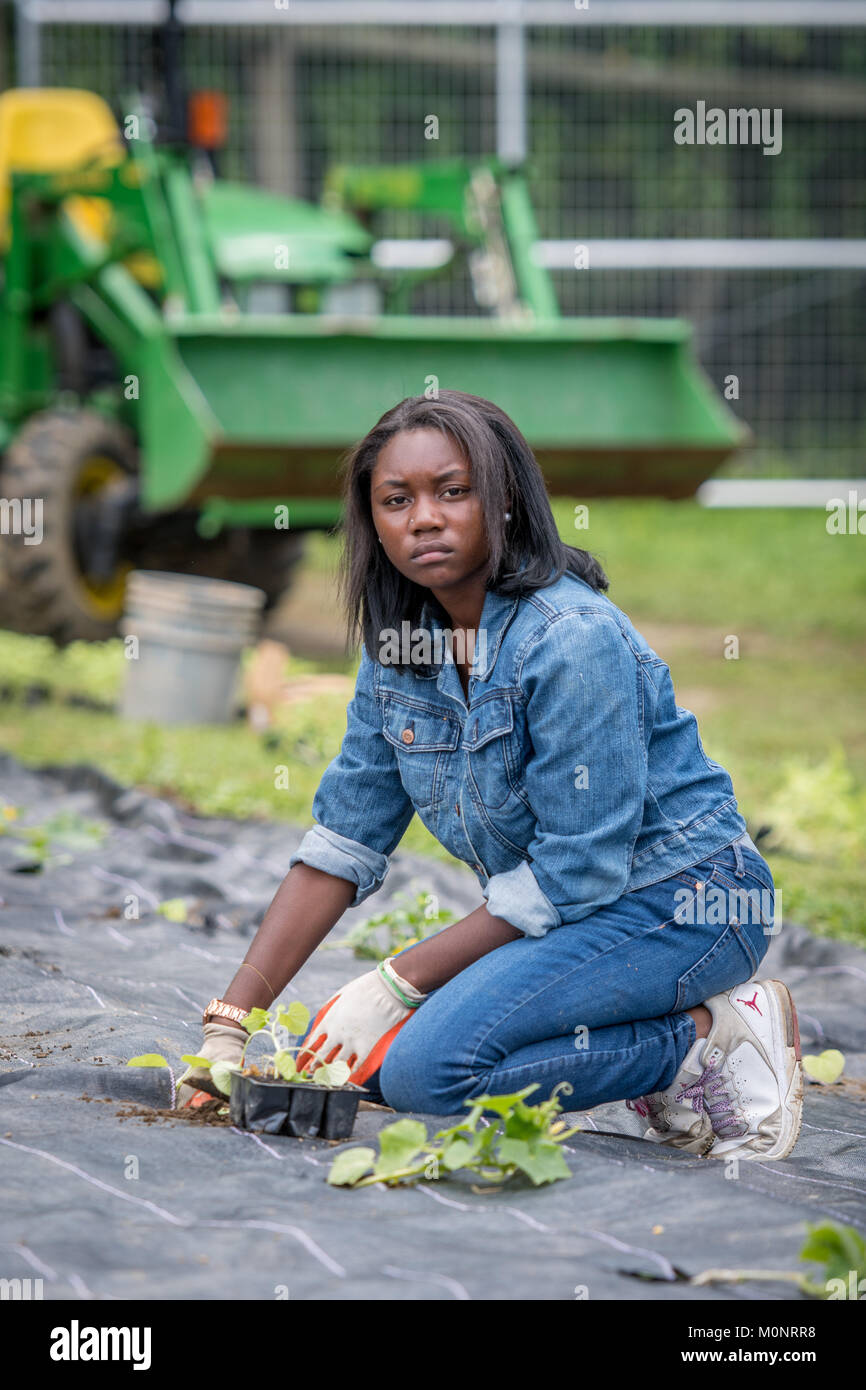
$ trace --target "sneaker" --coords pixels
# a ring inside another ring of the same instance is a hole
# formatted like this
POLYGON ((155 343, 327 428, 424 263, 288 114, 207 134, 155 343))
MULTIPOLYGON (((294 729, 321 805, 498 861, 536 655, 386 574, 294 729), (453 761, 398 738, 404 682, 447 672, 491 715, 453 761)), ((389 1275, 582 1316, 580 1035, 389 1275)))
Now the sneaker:
POLYGON ((802 1119, 803 1081, 800 1040, 796 1010, 787 987, 778 980, 752 981, 704 1001, 714 1020, 705 1042, 704 1062, 709 1073, 705 1086, 705 1106, 715 1136, 712 1157, 723 1157, 732 1152, 745 1159, 776 1159, 788 1156, 798 1139, 802 1119))
POLYGON ((683 1062, 673 1082, 667 1089, 649 1094, 634 1100, 625 1100, 626 1107, 649 1119, 651 1123, 643 1137, 651 1142, 662 1143, 704 1156, 715 1144, 715 1134, 704 1104, 704 1086, 714 1073, 705 1070, 701 1060, 706 1038, 700 1038, 695 1041, 683 1062))

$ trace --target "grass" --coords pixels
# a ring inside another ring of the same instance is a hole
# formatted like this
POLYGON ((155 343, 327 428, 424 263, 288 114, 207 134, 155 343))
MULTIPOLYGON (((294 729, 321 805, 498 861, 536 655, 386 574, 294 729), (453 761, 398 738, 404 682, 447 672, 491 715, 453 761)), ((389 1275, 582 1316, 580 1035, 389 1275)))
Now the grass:
MULTIPOLYGON (((768 826, 760 845, 773 869, 786 917, 807 923, 816 933, 866 944, 862 886, 866 872, 866 584, 866 538, 827 535, 821 511, 703 509, 691 502, 591 501, 588 529, 573 529, 574 505, 558 500, 553 507, 563 538, 596 554, 611 577, 610 595, 671 667, 679 702, 697 713, 706 752, 727 767, 753 837, 768 826)), ((0 745, 28 764, 87 762, 102 767, 119 781, 173 796, 205 815, 282 819, 306 827, 320 775, 339 747, 345 725, 345 700, 339 695, 319 695, 284 712, 275 733, 262 737, 242 725, 164 729, 62 705, 0 704, 0 745)), ((59 695, 83 692, 110 702, 120 694, 126 669, 121 640, 97 645, 76 644, 59 654, 49 641, 1 632, 0 682, 20 689, 42 681, 59 695)), ((455 862, 415 817, 400 847, 455 862)), ((305 564, 322 577, 332 574, 339 541, 316 536, 305 564)), ((292 657, 287 675, 336 670, 354 675, 358 660, 306 661, 292 657)))

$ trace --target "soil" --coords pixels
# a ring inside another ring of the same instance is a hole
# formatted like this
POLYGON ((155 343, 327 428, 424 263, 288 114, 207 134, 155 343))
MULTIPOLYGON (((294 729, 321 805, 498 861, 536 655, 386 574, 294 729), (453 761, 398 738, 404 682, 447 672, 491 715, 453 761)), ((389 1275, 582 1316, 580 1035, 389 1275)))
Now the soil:
POLYGON ((89 1103, 116 1104, 125 1106, 116 1112, 118 1119, 139 1118, 150 1124, 158 1120, 180 1121, 189 1124, 201 1125, 205 1124, 225 1126, 230 1124, 227 1101, 213 1099, 194 1109, 184 1108, 177 1110, 136 1105, 130 1102, 119 1102, 107 1097, 92 1097, 83 1093, 78 1099, 89 1103), (219 1114, 222 1109, 225 1113, 219 1114))
POLYGON ((843 1076, 833 1084, 821 1083, 807 1080, 807 1089, 816 1093, 837 1094, 842 1091, 851 1099, 855 1100, 866 1101, 866 1079, 843 1076))
POLYGON ((214 1125, 224 1127, 231 1127, 227 1101, 212 1099, 195 1108, 185 1107, 177 1110, 142 1106, 126 1103, 123 1109, 117 1111, 117 1119, 138 1118, 149 1124, 166 1120, 170 1122, 178 1121, 192 1125, 214 1125))
MULTIPOLYGON (((208 1126, 231 1127, 227 1100, 212 1099, 195 1108, 186 1107, 179 1109, 160 1108, 136 1105, 129 1102, 116 1102, 110 1097, 92 1097, 83 1093, 78 1099, 89 1103, 122 1104, 123 1108, 117 1110, 116 1117, 122 1121, 133 1117, 150 1124, 162 1121, 175 1122, 198 1126, 208 1126)), ((389 1113, 397 1113, 390 1107, 362 1100, 359 1104, 359 1109, 377 1110, 389 1113)), ((346 1140, 325 1141, 342 1144, 346 1140)))

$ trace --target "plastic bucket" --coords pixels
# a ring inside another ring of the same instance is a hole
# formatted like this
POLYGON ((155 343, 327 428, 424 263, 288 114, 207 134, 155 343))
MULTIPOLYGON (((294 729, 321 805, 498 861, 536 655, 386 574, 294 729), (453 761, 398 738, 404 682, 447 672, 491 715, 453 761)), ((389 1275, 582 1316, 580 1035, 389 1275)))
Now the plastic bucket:
POLYGON ((127 579, 124 614, 120 626, 123 636, 138 638, 138 658, 130 658, 120 712, 123 718, 149 721, 162 725, 227 723, 233 719, 242 649, 257 642, 266 595, 262 590, 252 586, 197 576, 145 570, 131 572, 127 579))

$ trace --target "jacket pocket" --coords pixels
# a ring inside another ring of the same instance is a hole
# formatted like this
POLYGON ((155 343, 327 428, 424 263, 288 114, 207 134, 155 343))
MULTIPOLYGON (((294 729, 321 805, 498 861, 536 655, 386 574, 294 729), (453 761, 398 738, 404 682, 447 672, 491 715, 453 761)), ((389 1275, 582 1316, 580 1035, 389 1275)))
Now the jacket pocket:
POLYGON ((464 731, 463 746, 467 754, 467 766, 473 792, 482 805, 495 809, 502 808, 516 790, 519 779, 513 747, 514 718, 512 701, 509 696, 494 696, 481 703, 469 713, 464 731))
POLYGON ((698 960, 679 976, 675 1003, 672 1012, 679 1012, 702 1003, 713 995, 724 992, 747 981, 757 970, 760 960, 753 942, 735 917, 735 910, 730 906, 727 886, 715 870, 704 880, 695 880, 692 889, 694 896, 675 917, 696 940, 708 939, 710 943, 698 960), (724 911, 719 910, 720 904, 724 905, 724 911))
POLYGON ((452 752, 457 748, 460 730, 457 719, 444 713, 386 694, 383 698, 383 736, 394 747, 402 784, 416 807, 430 807, 441 795, 441 784, 445 783, 440 768, 440 755, 452 752))

